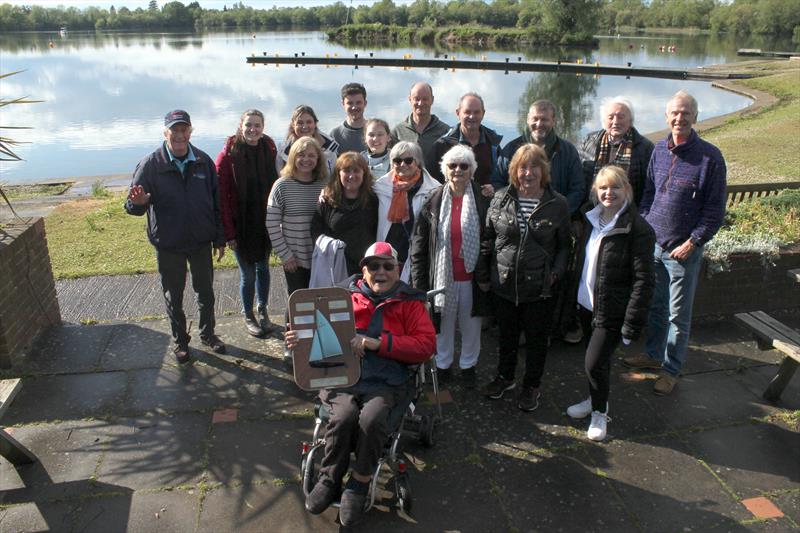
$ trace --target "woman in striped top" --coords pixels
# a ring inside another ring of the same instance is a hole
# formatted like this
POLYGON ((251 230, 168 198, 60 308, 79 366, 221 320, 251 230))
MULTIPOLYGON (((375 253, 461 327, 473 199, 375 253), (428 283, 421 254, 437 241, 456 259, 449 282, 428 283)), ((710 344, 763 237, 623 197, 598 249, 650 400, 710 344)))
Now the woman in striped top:
POLYGON ((320 193, 327 181, 328 173, 322 150, 318 142, 311 137, 302 137, 292 144, 286 164, 280 173, 282 177, 275 182, 268 199, 266 218, 266 225, 273 248, 282 261, 289 295, 295 290, 308 287, 313 249, 310 227, 320 193))

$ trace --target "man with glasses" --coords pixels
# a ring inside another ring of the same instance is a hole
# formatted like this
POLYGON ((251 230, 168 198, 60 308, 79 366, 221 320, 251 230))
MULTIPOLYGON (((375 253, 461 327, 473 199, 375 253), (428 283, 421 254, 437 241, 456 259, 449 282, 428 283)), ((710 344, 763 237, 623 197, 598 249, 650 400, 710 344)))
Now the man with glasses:
POLYGON ((465 94, 460 98, 456 111, 459 123, 438 140, 435 145, 436 166, 428 169, 433 177, 443 184, 444 178, 439 163, 446 152, 457 144, 463 144, 472 148, 478 165, 473 177, 475 181, 481 188, 481 195, 491 199, 495 191, 506 185, 499 172, 498 165, 502 135, 481 124, 485 114, 485 109, 482 97, 476 93, 470 92, 465 94))
POLYGON ((173 110, 165 116, 163 133, 165 140, 159 148, 139 162, 135 170, 125 206, 127 213, 137 216, 147 213, 147 235, 156 252, 158 268, 175 346, 174 353, 179 364, 189 363, 189 334, 183 309, 183 297, 188 263, 198 303, 200 336, 202 343, 217 353, 225 353, 225 345, 215 333, 212 248, 216 249, 218 262, 224 254, 226 241, 220 215, 217 174, 214 162, 209 156, 189 143, 192 131, 190 116, 185 110, 173 110))
MULTIPOLYGON (((436 348, 435 330, 425 306, 426 293, 410 287, 399 279, 397 252, 388 242, 376 242, 368 248, 360 263, 363 274, 353 276, 349 283, 357 333, 350 343, 354 353, 362 358, 361 380, 355 385, 345 389, 325 389, 320 392, 320 399, 330 410, 330 418, 325 433, 326 445, 318 482, 306 498, 305 509, 314 514, 322 513, 341 493, 340 522, 347 527, 358 521, 363 512, 371 479, 389 435, 388 418, 392 408, 407 401, 409 380, 415 375, 409 365, 416 365, 429 359, 436 348), (351 451, 356 457, 349 480, 342 490, 342 480, 348 469, 351 451)), ((287 349, 295 349, 298 339, 295 330, 288 330, 285 337, 287 349)))

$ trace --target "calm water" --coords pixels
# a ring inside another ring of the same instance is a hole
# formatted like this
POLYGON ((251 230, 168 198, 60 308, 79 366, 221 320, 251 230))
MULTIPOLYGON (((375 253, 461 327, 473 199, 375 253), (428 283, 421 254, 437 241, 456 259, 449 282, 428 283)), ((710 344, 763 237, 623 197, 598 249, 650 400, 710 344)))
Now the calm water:
POLYGON ((454 109, 460 94, 475 90, 485 98, 487 113, 484 123, 503 134, 507 142, 518 135, 530 100, 546 97, 556 102, 560 110, 559 132, 573 140, 599 126, 599 107, 603 98, 623 93, 634 103, 637 128, 644 133, 664 128, 663 108, 670 95, 682 87, 697 96, 702 118, 727 113, 748 105, 747 98, 712 88, 709 83, 647 79, 518 73, 389 68, 339 68, 247 65, 244 58, 253 53, 291 55, 300 51, 310 55, 372 53, 385 57, 400 57, 407 52, 418 58, 450 53, 460 58, 523 56, 532 60, 585 60, 620 65, 629 62, 641 66, 692 67, 735 60, 735 48, 748 45, 780 50, 781 43, 746 43, 703 37, 602 38, 598 50, 547 48, 502 51, 401 48, 347 48, 327 42, 319 32, 291 32, 283 33, 167 34, 70 34, 66 37, 37 34, 0 35, 1 71, 27 70, 2 82, 3 98, 28 96, 45 102, 23 106, 7 106, 0 116, 3 126, 33 126, 12 135, 27 142, 16 150, 26 161, 0 164, 0 181, 9 184, 56 178, 130 173, 138 160, 160 144, 163 115, 172 108, 184 108, 191 113, 194 126, 193 143, 215 158, 226 136, 234 133, 241 110, 256 106, 267 115, 267 133, 278 141, 284 137, 292 108, 301 103, 313 105, 320 119, 320 127, 326 132, 343 120, 338 91, 345 82, 360 81, 368 90, 367 116, 382 117, 392 125, 408 115, 407 90, 415 81, 426 80, 434 86, 434 112, 447 123, 455 123, 454 109), (659 53, 659 45, 677 45, 676 53, 659 53))

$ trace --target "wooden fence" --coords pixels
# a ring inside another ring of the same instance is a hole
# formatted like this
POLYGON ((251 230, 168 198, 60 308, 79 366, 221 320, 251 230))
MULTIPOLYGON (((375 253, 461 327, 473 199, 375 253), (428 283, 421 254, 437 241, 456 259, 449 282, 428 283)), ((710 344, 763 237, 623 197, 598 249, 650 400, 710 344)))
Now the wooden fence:
POLYGON ((800 189, 800 182, 793 182, 764 183, 752 184, 740 184, 728 185, 727 190, 727 204, 729 208, 741 202, 778 194, 781 190, 788 189, 800 189))

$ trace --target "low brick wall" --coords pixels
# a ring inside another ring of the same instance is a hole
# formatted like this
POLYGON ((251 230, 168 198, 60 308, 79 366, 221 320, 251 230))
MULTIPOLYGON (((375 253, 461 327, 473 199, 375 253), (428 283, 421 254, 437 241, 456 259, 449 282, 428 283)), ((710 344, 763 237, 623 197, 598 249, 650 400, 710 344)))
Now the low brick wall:
POLYGON ((695 299, 693 316, 730 315, 758 310, 769 311, 781 309, 800 308, 800 284, 790 279, 787 274, 788 270, 800 268, 800 245, 782 251, 779 259, 772 265, 766 267, 762 265, 761 258, 758 254, 737 254, 730 257, 730 271, 721 272, 708 276, 705 270, 702 272, 695 299))
POLYGON ((30 224, 7 224, 0 231, 0 367, 8 368, 13 364, 14 358, 23 354, 30 348, 31 342, 40 331, 50 325, 60 323, 61 319, 47 244, 44 220, 36 217, 30 224))

